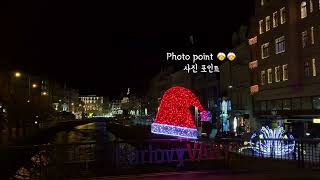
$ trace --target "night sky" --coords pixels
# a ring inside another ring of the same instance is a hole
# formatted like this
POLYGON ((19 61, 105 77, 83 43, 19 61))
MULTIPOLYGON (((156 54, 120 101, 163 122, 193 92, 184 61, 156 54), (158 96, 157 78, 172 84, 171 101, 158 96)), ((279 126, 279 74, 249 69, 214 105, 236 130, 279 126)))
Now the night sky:
POLYGON ((215 53, 230 47, 232 32, 238 29, 241 24, 247 24, 253 13, 253 0, 240 1, 226 0, 218 2, 213 0, 208 3, 199 3, 195 1, 191 4, 180 3, 172 4, 157 3, 153 0, 148 4, 142 4, 122 2, 120 4, 102 3, 83 1, 62 2, 42 0, 38 1, 20 3, 16 2, 0 2, 0 56, 1 64, 10 65, 11 68, 46 76, 52 79, 57 79, 62 82, 66 81, 69 87, 78 88, 82 94, 94 94, 115 96, 129 87, 141 92, 145 89, 147 81, 158 72, 164 61, 163 57, 167 51, 187 51, 188 37, 192 34, 199 49, 203 48, 204 52, 210 50, 215 53))

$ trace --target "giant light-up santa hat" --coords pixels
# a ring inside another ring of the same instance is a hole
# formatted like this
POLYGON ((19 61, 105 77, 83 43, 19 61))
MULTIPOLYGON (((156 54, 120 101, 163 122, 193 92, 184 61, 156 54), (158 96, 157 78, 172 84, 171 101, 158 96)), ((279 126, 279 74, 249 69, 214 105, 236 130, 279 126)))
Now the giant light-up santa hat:
POLYGON ((175 86, 177 87, 173 87, 166 91, 162 98, 158 112, 156 116, 155 122, 151 126, 151 132, 155 134, 160 134, 180 137, 196 139, 198 136, 198 132, 195 125, 190 109, 192 107, 197 107, 200 112, 206 112, 197 97, 187 88, 181 87, 175 86))

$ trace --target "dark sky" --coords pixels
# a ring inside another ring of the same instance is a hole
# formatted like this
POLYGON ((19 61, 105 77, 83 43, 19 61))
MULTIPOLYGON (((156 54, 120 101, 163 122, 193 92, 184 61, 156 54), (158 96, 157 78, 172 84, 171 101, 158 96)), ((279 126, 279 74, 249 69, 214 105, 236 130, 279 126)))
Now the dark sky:
POLYGON ((237 1, 232 0, 200 2, 195 1, 191 4, 181 3, 159 3, 152 1, 148 4, 128 3, 124 1, 117 4, 111 4, 106 1, 102 3, 87 1, 54 1, 42 0, 32 2, 27 1, 20 3, 11 1, 0 3, 0 57, 2 62, 10 62, 13 68, 20 69, 42 75, 47 75, 52 78, 62 81, 66 80, 70 86, 80 89, 80 93, 95 93, 103 95, 117 95, 128 87, 136 88, 142 90, 147 81, 158 72, 164 61, 163 57, 165 52, 171 50, 180 50, 187 51, 186 46, 190 34, 194 35, 196 43, 205 50, 211 49, 214 53, 230 46, 232 32, 236 30, 242 23, 247 23, 248 19, 253 13, 253 0, 237 1))

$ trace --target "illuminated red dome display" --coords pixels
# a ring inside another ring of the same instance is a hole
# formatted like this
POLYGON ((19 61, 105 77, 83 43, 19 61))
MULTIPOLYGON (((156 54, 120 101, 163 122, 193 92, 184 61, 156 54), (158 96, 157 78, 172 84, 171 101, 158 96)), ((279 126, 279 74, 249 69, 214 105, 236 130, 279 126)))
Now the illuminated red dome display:
POLYGON ((204 109, 197 97, 188 89, 183 87, 177 87, 173 87, 166 91, 161 100, 158 112, 156 116, 155 122, 151 126, 151 132, 157 134, 161 134, 181 137, 190 138, 196 139, 198 135, 198 131, 197 131, 191 111, 191 107, 197 107, 199 111, 204 111, 204 109))

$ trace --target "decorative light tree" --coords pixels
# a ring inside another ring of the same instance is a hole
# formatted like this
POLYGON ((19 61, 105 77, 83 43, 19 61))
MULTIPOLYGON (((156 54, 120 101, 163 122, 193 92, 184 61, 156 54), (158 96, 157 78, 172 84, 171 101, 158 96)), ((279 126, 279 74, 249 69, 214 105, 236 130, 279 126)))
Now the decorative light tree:
POLYGON ((181 87, 176 86, 171 88, 165 92, 160 103, 159 109, 154 122, 151 126, 151 132, 155 134, 161 134, 173 136, 189 138, 196 139, 198 136, 198 132, 195 125, 193 117, 190 110, 191 107, 197 107, 199 111, 203 112, 204 109, 197 97, 187 88, 181 87))
POLYGON ((255 133, 251 136, 250 141, 249 143, 251 148, 256 152, 263 155, 268 156, 281 156, 289 154, 293 152, 294 150, 295 144, 294 137, 291 135, 286 135, 284 130, 283 127, 278 127, 274 129, 270 129, 269 127, 262 127, 259 133, 255 133))

